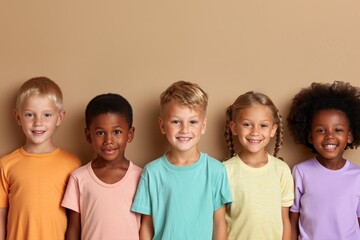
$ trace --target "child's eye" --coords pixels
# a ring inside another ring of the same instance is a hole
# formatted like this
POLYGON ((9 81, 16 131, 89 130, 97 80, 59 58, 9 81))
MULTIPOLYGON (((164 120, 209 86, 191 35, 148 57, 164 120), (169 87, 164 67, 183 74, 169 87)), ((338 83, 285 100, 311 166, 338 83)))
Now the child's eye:
POLYGON ((267 128, 269 126, 266 124, 261 124, 261 126, 260 124, 261 128, 267 128))
POLYGON ((51 117, 52 115, 52 113, 46 113, 43 115, 47 118, 51 117))
POLYGON ((33 118, 35 115, 32 113, 25 113, 25 117, 28 118, 33 118))
POLYGON ((120 130, 114 130, 113 134, 114 132, 114 135, 118 135, 122 133, 122 131, 120 130))
POLYGON ((243 123, 243 125, 242 123, 243 127, 248 128, 252 126, 250 123, 243 123))
POLYGON ((195 125, 199 122, 196 120, 191 120, 190 123, 191 125, 195 125))
POLYGON ((104 134, 104 131, 96 131, 95 134, 101 136, 105 135, 104 134))
POLYGON ((177 125, 180 124, 180 121, 178 120, 174 120, 172 121, 170 122, 177 125))
POLYGON ((336 131, 334 132, 339 133, 344 131, 344 130, 339 128, 334 130, 336 131))
POLYGON ((316 132, 321 133, 325 133, 325 130, 323 129, 317 129, 316 132))

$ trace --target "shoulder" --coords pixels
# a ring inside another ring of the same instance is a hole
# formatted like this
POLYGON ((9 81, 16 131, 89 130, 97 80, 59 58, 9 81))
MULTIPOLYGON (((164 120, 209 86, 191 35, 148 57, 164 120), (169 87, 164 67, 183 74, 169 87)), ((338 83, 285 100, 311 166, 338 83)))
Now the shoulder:
POLYGON ((224 167, 222 163, 221 164, 220 160, 213 158, 215 157, 210 156, 206 153, 201 153, 201 159, 203 159, 211 166, 217 168, 222 168, 224 167))
POLYGON ((132 162, 130 160, 130 164, 128 170, 131 174, 137 178, 139 178, 143 170, 142 168, 136 165, 132 162))
POLYGON ((234 156, 231 158, 223 162, 223 163, 226 167, 230 167, 237 164, 238 158, 237 154, 236 156, 234 156))
POLYGON ((20 149, 21 148, 19 148, 8 154, 3 156, 3 157, 0 158, 0 162, 2 165, 8 163, 6 162, 13 161, 15 159, 19 159, 19 156, 21 156, 20 149))
POLYGON ((289 165, 284 161, 271 155, 269 155, 269 160, 278 168, 286 169, 290 169, 289 165))
POLYGON ((306 169, 314 168, 316 159, 314 158, 310 159, 309 159, 297 164, 293 166, 293 170, 298 170, 300 171, 306 169))
POLYGON ((59 151, 57 153, 58 157, 62 159, 62 161, 66 163, 69 167, 76 168, 80 167, 81 166, 81 162, 79 158, 75 155, 65 150, 61 149, 59 149, 59 151))
POLYGON ((71 176, 75 177, 75 178, 80 176, 84 176, 83 175, 88 173, 88 169, 87 169, 90 165, 91 167, 91 160, 90 162, 84 165, 79 167, 74 170, 73 171, 71 174, 71 176))
POLYGON ((160 157, 147 163, 144 167, 142 171, 143 174, 147 174, 149 173, 162 171, 160 169, 163 164, 164 159, 164 155, 160 157))

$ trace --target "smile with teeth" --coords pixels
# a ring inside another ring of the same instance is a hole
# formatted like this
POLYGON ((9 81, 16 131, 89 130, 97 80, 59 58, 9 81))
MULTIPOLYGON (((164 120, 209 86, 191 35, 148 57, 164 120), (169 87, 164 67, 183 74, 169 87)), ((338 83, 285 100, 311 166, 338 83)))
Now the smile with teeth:
POLYGON ((250 143, 252 143, 256 144, 261 142, 263 140, 253 139, 248 139, 246 140, 250 143))
POLYGON ((41 135, 45 133, 45 131, 39 130, 34 130, 31 132, 35 135, 41 135))
POLYGON ((191 139, 191 137, 178 137, 176 138, 180 141, 190 141, 191 139))
POLYGON ((331 150, 336 148, 338 146, 334 144, 326 144, 325 143, 324 148, 327 149, 331 150))

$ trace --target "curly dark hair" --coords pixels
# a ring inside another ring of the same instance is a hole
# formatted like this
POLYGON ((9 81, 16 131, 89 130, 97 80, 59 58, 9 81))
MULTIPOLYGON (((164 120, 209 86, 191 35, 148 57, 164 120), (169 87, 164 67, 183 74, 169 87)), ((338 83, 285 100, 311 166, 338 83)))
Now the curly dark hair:
POLYGON ((345 149, 352 149, 357 148, 360 144, 360 88, 353 86, 349 83, 339 81, 335 81, 331 84, 327 83, 321 83, 313 82, 309 87, 301 89, 293 98, 289 113, 287 120, 288 126, 290 133, 294 138, 296 143, 305 145, 311 149, 313 153, 318 153, 314 147, 308 140, 308 135, 311 130, 312 119, 316 113, 322 110, 339 110, 343 112, 348 119, 351 133, 352 131, 353 138, 353 143, 348 143, 345 149))

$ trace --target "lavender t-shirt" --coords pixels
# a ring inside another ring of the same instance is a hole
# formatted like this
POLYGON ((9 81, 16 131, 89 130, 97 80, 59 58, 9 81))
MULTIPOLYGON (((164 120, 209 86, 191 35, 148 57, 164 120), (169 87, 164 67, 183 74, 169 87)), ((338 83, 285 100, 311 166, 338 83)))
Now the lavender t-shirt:
POLYGON ((344 167, 338 170, 330 170, 324 167, 314 158, 293 166, 293 174, 295 182, 295 201, 290 211, 300 213, 299 224, 299 240, 360 240, 360 232, 358 220, 360 216, 360 167, 348 161, 345 163, 344 167))

